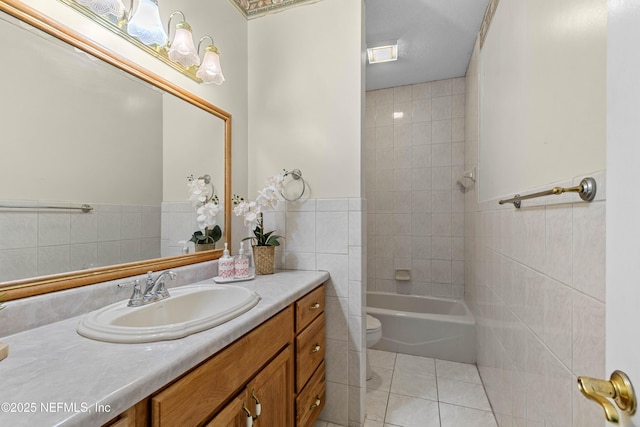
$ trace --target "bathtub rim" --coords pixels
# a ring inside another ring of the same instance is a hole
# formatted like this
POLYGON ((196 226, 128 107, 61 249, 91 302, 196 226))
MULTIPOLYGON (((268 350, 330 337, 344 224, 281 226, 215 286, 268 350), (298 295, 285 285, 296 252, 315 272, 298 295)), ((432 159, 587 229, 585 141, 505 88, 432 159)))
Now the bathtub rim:
POLYGON ((395 293, 374 291, 366 291, 367 297, 371 294, 383 296, 387 295, 397 297, 403 297, 434 300, 459 304, 465 309, 465 315, 438 314, 430 313, 422 313, 410 311, 398 311, 385 308, 373 307, 369 306, 367 301, 366 313, 375 316, 376 313, 390 316, 403 317, 413 317, 422 319, 437 320, 462 324, 476 324, 476 319, 464 300, 460 299, 447 298, 418 295, 399 294, 395 293))

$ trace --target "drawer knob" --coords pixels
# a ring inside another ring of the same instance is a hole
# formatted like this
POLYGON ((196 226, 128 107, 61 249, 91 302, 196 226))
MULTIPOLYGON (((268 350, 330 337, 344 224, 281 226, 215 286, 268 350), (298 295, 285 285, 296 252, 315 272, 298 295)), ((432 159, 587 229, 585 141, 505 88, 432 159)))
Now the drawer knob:
POLYGON ((320 406, 321 402, 321 400, 319 396, 316 396, 316 400, 315 400, 314 404, 313 404, 308 408, 311 410, 312 410, 320 406))
POLYGON ((320 303, 316 302, 316 303, 310 306, 309 309, 310 310, 316 310, 320 308, 320 303))
POLYGON ((319 344, 316 344, 314 348, 313 347, 310 353, 312 354, 320 351, 321 347, 319 344))

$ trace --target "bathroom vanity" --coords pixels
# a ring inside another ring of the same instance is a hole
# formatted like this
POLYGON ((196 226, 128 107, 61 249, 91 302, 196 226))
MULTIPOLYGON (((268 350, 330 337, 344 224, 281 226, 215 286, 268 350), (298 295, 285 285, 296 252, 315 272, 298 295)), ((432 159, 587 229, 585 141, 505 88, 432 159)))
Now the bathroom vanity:
POLYGON ((324 406, 325 380, 324 352, 325 348, 324 283, 328 278, 327 272, 290 271, 259 277, 255 280, 236 284, 257 292, 263 298, 253 309, 220 326, 176 340, 139 344, 117 344, 91 340, 76 334, 75 328, 80 318, 76 317, 4 338, 11 346, 11 356, 0 364, 0 377, 4 380, 0 392, 0 402, 14 403, 16 411, 0 411, 0 425, 127 426, 312 426, 324 406), (26 403, 34 411, 23 412, 26 403))

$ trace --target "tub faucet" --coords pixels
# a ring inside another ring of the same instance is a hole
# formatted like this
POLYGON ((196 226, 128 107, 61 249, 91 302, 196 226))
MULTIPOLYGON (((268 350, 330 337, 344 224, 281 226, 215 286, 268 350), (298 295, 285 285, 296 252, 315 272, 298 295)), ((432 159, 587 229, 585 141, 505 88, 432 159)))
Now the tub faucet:
POLYGON ((142 305, 161 300, 171 296, 165 286, 166 276, 173 280, 178 276, 174 271, 164 271, 157 276, 155 280, 153 279, 151 270, 147 274, 146 285, 141 304, 142 305))

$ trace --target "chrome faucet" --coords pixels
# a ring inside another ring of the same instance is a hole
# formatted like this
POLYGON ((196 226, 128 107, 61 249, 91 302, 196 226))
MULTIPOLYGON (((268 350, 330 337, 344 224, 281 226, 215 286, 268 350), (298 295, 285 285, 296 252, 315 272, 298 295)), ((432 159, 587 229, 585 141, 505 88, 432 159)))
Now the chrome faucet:
POLYGON ((131 307, 136 307, 144 305, 170 297, 170 295, 166 287, 166 278, 168 277, 173 281, 178 275, 172 271, 165 271, 159 274, 154 281, 152 274, 153 272, 149 271, 147 274, 146 285, 144 292, 142 294, 140 281, 138 278, 132 282, 128 283, 119 284, 118 287, 122 287, 133 284, 133 292, 127 305, 131 307))
POLYGON ((161 300, 171 296, 165 286, 166 276, 173 280, 178 276, 175 272, 169 270, 161 273, 157 276, 155 280, 153 279, 151 270, 147 274, 146 287, 142 299, 142 305, 161 300))

